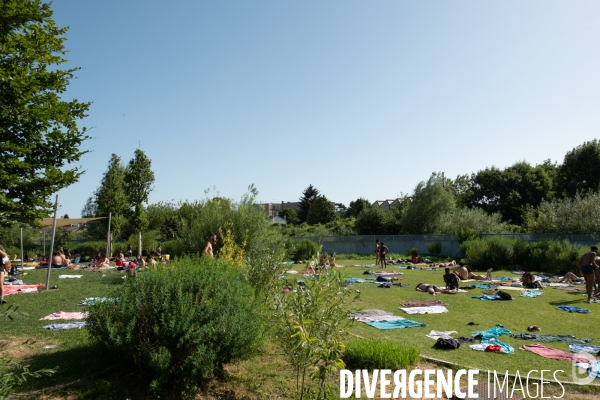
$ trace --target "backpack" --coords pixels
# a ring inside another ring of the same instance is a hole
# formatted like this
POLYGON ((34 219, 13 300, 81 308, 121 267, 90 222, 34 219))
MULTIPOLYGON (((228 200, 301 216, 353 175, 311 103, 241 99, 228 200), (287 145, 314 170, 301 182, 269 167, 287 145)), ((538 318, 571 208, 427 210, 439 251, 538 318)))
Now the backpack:
POLYGON ((451 274, 450 278, 448 279, 447 286, 450 290, 459 289, 460 284, 460 280, 458 276, 455 274, 451 274))
POLYGON ((512 296, 510 294, 499 290, 497 293, 497 297, 498 295, 501 299, 502 300, 512 300, 512 296))
POLYGON ((442 338, 440 337, 434 345, 433 347, 437 349, 444 350, 454 350, 459 349, 460 345, 455 339, 451 338, 442 338))

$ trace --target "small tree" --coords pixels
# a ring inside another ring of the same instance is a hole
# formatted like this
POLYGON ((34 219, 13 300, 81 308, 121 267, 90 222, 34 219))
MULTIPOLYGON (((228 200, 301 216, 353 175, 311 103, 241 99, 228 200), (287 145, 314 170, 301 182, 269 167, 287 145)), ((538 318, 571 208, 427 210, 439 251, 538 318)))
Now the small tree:
MULTIPOLYGON (((104 174, 100 185, 95 193, 96 211, 96 216, 101 217, 108 217, 111 212, 111 230, 117 238, 122 236, 122 229, 126 221, 126 215, 129 210, 128 200, 125 183, 125 174, 126 170, 121 161, 120 157, 113 153, 109 161, 108 167, 104 174)), ((100 221, 105 234, 107 227, 108 219, 100 221)))
POLYGON ((130 209, 132 213, 131 223, 138 232, 138 253, 140 256, 142 251, 141 244, 141 240, 142 230, 146 229, 148 225, 148 220, 146 212, 144 208, 144 203, 147 203, 149 194, 153 189, 152 185, 155 181, 154 174, 151 169, 151 161, 141 149, 136 149, 134 158, 129 163, 125 172, 124 180, 127 185, 127 191, 130 209))
POLYGON ((296 210, 292 209, 285 209, 279 212, 279 216, 287 221, 287 224, 294 225, 298 225, 299 223, 299 218, 298 218, 296 210))
POLYGON ((359 214, 365 209, 371 208, 372 207, 371 203, 367 200, 363 198, 359 198, 359 199, 350 202, 349 207, 346 209, 345 214, 346 217, 358 217, 359 214))
POLYGON ((330 222, 335 220, 337 216, 334 205, 324 196, 320 196, 315 199, 312 205, 307 216, 306 222, 311 225, 322 224, 326 224, 330 222))
POLYGON ((319 191, 311 185, 303 191, 299 206, 297 213, 298 219, 299 219, 299 223, 303 223, 307 221, 308 214, 312 205, 319 195, 319 191))

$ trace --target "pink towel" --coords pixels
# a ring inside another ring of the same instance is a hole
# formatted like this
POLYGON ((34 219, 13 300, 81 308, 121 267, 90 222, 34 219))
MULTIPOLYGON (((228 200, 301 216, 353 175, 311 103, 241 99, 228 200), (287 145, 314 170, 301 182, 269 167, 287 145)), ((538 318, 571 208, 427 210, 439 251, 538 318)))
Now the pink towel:
POLYGON ((59 311, 42 318, 39 319, 42 320, 76 320, 83 319, 87 318, 89 314, 86 312, 65 312, 59 311))
POLYGON ((16 285, 4 286, 4 296, 17 294, 22 293, 30 293, 37 292, 39 287, 44 287, 44 284, 40 283, 39 284, 33 285, 16 285))
MULTIPOLYGON (((540 344, 533 344, 531 345, 524 345, 519 348, 522 350, 529 351, 541 356, 547 358, 566 361, 572 362, 574 354, 570 353, 560 350, 552 348, 547 347, 540 344)), ((576 362, 587 363, 588 361, 584 358, 578 358, 576 362)))

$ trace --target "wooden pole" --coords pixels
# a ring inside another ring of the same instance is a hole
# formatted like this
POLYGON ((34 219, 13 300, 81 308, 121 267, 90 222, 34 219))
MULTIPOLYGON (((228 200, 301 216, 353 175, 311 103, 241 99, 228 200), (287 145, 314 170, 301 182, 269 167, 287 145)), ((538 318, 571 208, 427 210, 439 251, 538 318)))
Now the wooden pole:
POLYGON ((50 280, 50 276, 52 261, 52 257, 53 249, 55 238, 56 224, 58 204, 58 193, 56 196, 55 205, 52 234, 51 238, 51 242, 49 252, 50 252, 48 260, 46 281, 45 290, 49 290, 50 280))

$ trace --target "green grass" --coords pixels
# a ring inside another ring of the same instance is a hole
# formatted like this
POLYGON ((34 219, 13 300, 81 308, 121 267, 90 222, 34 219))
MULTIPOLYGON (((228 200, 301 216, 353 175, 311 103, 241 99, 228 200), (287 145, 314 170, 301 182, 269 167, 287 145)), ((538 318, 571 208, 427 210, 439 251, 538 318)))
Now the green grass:
MULTIPOLYGON (((469 336, 473 330, 483 330, 501 324, 515 333, 525 332, 528 325, 539 325, 545 334, 574 335, 579 338, 593 338, 592 344, 600 344, 600 304, 584 304, 585 297, 550 288, 544 289, 542 296, 533 299, 518 297, 518 291, 510 291, 515 299, 507 302, 475 300, 470 297, 481 293, 480 288, 456 295, 439 295, 435 297, 448 304, 449 313, 444 314, 408 316, 398 309, 403 300, 433 299, 432 295, 414 291, 416 283, 443 284, 443 271, 427 271, 399 269, 389 266, 387 271, 399 271, 405 274, 402 282, 409 283, 408 287, 381 288, 371 283, 356 284, 350 288, 360 290, 361 295, 352 305, 353 310, 379 308, 429 325, 427 327, 382 331, 361 323, 354 323, 350 329, 353 336, 389 341, 396 344, 416 347, 421 355, 483 370, 508 371, 512 373, 533 370, 566 370, 565 374, 556 375, 570 382, 571 363, 551 360, 518 349, 520 345, 536 343, 502 336, 501 340, 515 347, 515 354, 508 355, 472 351, 466 345, 455 351, 441 351, 433 348, 434 340, 424 336, 431 330, 456 330, 460 336, 469 336), (567 304, 593 309, 592 314, 571 314, 556 310, 556 305, 567 304), (466 324, 471 321, 480 325, 472 327, 466 324)), ((76 305, 83 298, 96 296, 105 297, 122 284, 124 274, 116 271, 104 272, 59 270, 52 271, 51 286, 58 285, 58 289, 34 294, 7 295, 9 305, 17 306, 20 312, 13 321, 0 317, 0 342, 6 344, 0 351, 31 365, 33 369, 58 367, 58 373, 53 376, 30 381, 18 391, 42 388, 102 372, 116 364, 114 357, 92 347, 86 330, 51 331, 42 329, 44 325, 57 321, 38 321, 42 317, 57 311, 81 311, 86 308, 76 305), (82 274, 82 279, 58 279, 58 274, 82 274), (52 349, 43 349, 48 345, 57 345, 52 349)), ((276 349, 270 348, 269 354, 231 368, 230 382, 224 385, 237 390, 242 384, 246 393, 258 397, 279 393, 271 398, 286 398, 285 393, 292 388, 291 372, 276 349)), ((137 373, 135 367, 118 370, 118 376, 103 373, 93 379, 93 383, 67 389, 87 398, 98 398, 88 392, 101 393, 116 385, 119 395, 105 398, 127 398, 129 392, 144 390, 132 383, 137 373)), ((364 268, 353 267, 352 264, 369 264, 374 261, 341 260, 336 261, 349 266, 336 269, 345 277, 363 277, 364 268)), ((22 279, 28 284, 45 282, 45 270, 29 271, 22 279)), ((568 351, 568 345, 560 343, 546 343, 547 346, 568 351)), ((495 271, 494 276, 515 276, 506 271, 495 271)), ((304 269, 306 265, 295 265, 298 270, 304 269)), ((291 280, 300 277, 288 275, 291 280)))

